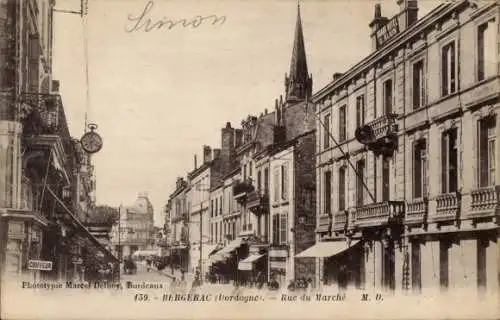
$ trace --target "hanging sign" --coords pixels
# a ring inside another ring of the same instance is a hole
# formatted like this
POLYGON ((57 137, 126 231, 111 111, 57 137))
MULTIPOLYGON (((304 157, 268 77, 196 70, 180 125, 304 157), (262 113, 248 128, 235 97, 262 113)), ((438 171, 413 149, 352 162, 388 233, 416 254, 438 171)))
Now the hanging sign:
POLYGON ((28 269, 33 270, 51 271, 52 269, 52 261, 36 260, 29 260, 28 263, 28 269))

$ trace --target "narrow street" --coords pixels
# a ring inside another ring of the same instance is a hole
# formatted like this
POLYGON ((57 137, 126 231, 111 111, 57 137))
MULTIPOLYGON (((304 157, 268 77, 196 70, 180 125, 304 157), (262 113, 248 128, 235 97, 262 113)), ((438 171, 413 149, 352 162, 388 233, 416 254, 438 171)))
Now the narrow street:
POLYGON ((123 266, 121 266, 121 277, 122 281, 143 282, 143 281, 148 282, 160 282, 165 283, 166 281, 169 285, 172 279, 172 278, 166 275, 159 271, 152 269, 148 272, 145 264, 138 262, 137 265, 137 274, 123 274, 123 266))

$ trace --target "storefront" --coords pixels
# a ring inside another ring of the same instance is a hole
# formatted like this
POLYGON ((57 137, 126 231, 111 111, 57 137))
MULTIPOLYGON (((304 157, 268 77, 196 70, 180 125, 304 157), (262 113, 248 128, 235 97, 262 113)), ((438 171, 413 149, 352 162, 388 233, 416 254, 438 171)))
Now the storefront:
POLYGON ((361 241, 357 240, 345 241, 347 240, 338 240, 336 241, 322 241, 317 243, 313 246, 296 255, 296 258, 318 258, 323 259, 323 269, 320 273, 320 281, 322 285, 329 286, 333 286, 339 289, 346 289, 350 287, 360 288, 362 281, 362 274, 364 274, 364 261, 362 251, 361 241))
POLYGON ((265 247, 253 245, 249 249, 249 255, 244 259, 239 261, 238 266, 238 271, 241 276, 242 282, 249 284, 259 284, 267 282, 268 261, 267 256, 267 251, 265 247))

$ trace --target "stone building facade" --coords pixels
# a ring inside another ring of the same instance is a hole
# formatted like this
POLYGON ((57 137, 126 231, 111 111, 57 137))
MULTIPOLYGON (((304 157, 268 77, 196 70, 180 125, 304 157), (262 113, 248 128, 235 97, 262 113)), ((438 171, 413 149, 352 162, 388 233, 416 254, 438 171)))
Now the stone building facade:
POLYGON ((418 20, 418 3, 414 0, 399 0, 400 12, 390 20, 382 16, 380 5, 376 5, 374 20, 370 23, 373 52, 344 73, 335 75, 333 81, 315 94, 313 100, 317 106, 317 184, 318 240, 323 250, 318 255, 318 281, 335 285, 428 293, 439 289, 477 288, 494 292, 498 290, 498 217, 500 197, 498 163, 499 145, 496 140, 500 132, 499 115, 498 38, 500 12, 498 3, 466 1, 446 2, 418 20))
POLYGON ((85 227, 87 215, 95 206, 93 194, 95 187, 95 179, 90 155, 84 152, 79 141, 71 137, 59 88, 59 82, 52 79, 53 17, 54 1, 7 1, 0 1, 0 45, 2 49, 0 53, 0 266, 2 280, 24 278, 28 280, 50 279, 54 280, 75 279, 91 279, 95 274, 99 264, 116 261, 106 248, 85 227), (43 261, 37 264, 32 261, 43 261))

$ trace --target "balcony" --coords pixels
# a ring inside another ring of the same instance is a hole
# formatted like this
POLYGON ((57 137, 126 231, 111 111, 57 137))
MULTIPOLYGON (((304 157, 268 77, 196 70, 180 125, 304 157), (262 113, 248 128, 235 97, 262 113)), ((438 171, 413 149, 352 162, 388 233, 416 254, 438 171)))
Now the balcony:
POLYGON ((469 217, 476 218, 484 218, 493 217, 497 215, 500 210, 500 186, 496 185, 476 189, 471 192, 471 200, 470 211, 468 214, 469 217))
POLYGON ((252 180, 251 179, 247 179, 242 181, 237 181, 233 187, 233 194, 235 199, 239 202, 245 202, 248 194, 255 190, 252 184, 252 180))
POLYGON ((428 214, 428 198, 422 198, 418 199, 415 199, 406 203, 406 211, 405 222, 407 225, 414 224, 422 224, 426 221, 428 214))
POLYGON ((25 133, 33 135, 58 135, 62 137, 68 137, 70 136, 68 127, 60 95, 56 94, 28 93, 23 93, 20 98, 21 102, 21 108, 20 117, 23 122, 25 133))
POLYGON ((367 146, 369 149, 378 154, 385 154, 390 155, 397 146, 397 131, 398 131, 396 122, 397 116, 396 114, 388 113, 372 121, 356 130, 356 139, 361 143, 367 146))
POLYGON ((251 211, 257 215, 266 214, 269 210, 269 197, 267 192, 262 192, 260 195, 257 191, 253 191, 248 194, 247 201, 247 208, 251 211))
POLYGON ((371 227, 384 225, 388 224, 392 221, 399 219, 403 219, 404 215, 405 207, 404 202, 400 201, 385 201, 387 202, 375 203, 356 208, 355 217, 355 225, 358 227, 371 227))
POLYGON ((448 193, 439 195, 435 198, 436 206, 436 210, 435 214, 432 218, 432 220, 437 222, 452 221, 458 219, 460 211, 461 201, 461 197, 459 193, 448 193))
POLYGON ((327 233, 331 232, 332 226, 332 219, 330 215, 326 214, 323 214, 319 216, 318 226, 316 230, 317 233, 327 233))
POLYGON ((348 225, 348 212, 347 210, 343 210, 343 211, 336 212, 334 216, 333 229, 335 231, 344 231, 347 229, 348 225))

